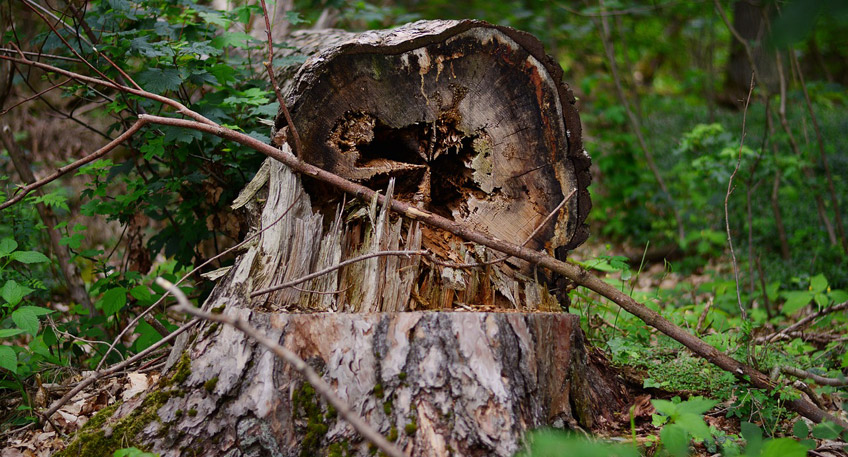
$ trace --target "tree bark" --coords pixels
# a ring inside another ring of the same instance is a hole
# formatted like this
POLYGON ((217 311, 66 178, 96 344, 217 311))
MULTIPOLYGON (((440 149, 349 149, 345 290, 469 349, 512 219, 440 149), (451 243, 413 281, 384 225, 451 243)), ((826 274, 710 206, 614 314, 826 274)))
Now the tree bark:
MULTIPOLYGON (((586 347, 577 316, 560 313, 446 313, 421 312, 389 314, 269 314, 228 307, 224 312, 243 317, 307 361, 353 408, 408 455, 512 456, 520 447, 524 430, 542 426, 594 428, 610 422, 624 407, 627 395, 586 347)), ((226 326, 202 336, 158 393, 158 403, 138 398, 121 405, 106 425, 121 430, 124 422, 132 422, 144 409, 155 409, 158 418, 142 428, 134 439, 164 456, 329 455, 335 448, 340 455, 369 455, 369 446, 345 423, 336 419, 334 414, 294 370, 232 328, 226 326)))
MULTIPOLYGON (((391 214, 386 200, 344 202, 338 194, 292 172, 279 162, 268 160, 236 201, 258 237, 222 276, 203 309, 243 317, 311 364, 358 413, 410 455, 511 456, 520 448, 525 430, 543 426, 593 429, 614 420, 628 400, 620 380, 587 345, 576 315, 537 311, 562 310, 550 288, 553 281, 524 262, 507 260, 469 268, 417 256, 375 257, 269 293, 256 294, 369 252, 427 249, 448 262, 475 263, 499 258, 451 234, 391 214), (415 312, 458 309, 500 312, 415 312), (504 312, 504 308, 535 312, 504 312)), ((390 199, 403 199, 424 211, 438 213, 500 238, 562 255, 587 237, 589 159, 580 141, 580 124, 570 91, 561 81, 561 71, 530 35, 475 21, 417 22, 391 31, 300 33, 292 40, 309 58, 296 70, 280 70, 293 118, 303 142, 302 158, 345 177, 382 189, 390 199)), ((123 403, 102 428, 83 433, 72 446, 82 447, 101 433, 122 434, 121 444, 136 443, 163 455, 369 455, 369 448, 292 369, 230 327, 205 324, 194 337, 180 336, 159 386, 145 397, 123 403)), ((290 154, 285 123, 279 115, 272 135, 284 154, 290 154)))

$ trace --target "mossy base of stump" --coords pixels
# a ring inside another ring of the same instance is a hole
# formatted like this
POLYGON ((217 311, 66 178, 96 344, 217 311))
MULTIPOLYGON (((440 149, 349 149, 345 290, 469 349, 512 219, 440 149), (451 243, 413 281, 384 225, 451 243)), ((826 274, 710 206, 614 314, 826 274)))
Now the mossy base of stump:
MULTIPOLYGON (((625 409, 627 395, 618 378, 588 352, 577 315, 561 313, 492 313, 460 312, 268 314, 233 308, 222 311, 246 319, 308 362, 367 421, 410 456, 511 456, 521 448, 526 431, 541 427, 596 429, 611 421, 625 409)), ((370 456, 376 452, 289 366, 233 328, 222 326, 203 333, 157 390, 147 395, 162 399, 154 415, 145 414, 150 423, 131 427, 137 434, 116 440, 168 456, 370 456)), ((99 426, 105 430, 130 429, 116 426, 140 407, 148 412, 152 403, 140 396, 124 404, 99 426)))

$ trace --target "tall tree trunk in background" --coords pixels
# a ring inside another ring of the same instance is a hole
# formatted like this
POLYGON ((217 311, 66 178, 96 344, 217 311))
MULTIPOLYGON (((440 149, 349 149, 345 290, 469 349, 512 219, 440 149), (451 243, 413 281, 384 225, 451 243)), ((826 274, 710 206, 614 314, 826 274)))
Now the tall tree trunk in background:
MULTIPOLYGON (((751 0, 736 0, 733 5, 733 27, 750 46, 757 72, 759 90, 767 89, 770 94, 779 91, 779 80, 774 53, 765 45, 764 40, 767 35, 766 19, 770 13, 770 8, 762 2, 751 0)), ((735 104, 740 99, 743 103, 749 87, 752 69, 749 59, 742 44, 731 35, 730 40, 730 56, 726 69, 725 91, 735 104)))

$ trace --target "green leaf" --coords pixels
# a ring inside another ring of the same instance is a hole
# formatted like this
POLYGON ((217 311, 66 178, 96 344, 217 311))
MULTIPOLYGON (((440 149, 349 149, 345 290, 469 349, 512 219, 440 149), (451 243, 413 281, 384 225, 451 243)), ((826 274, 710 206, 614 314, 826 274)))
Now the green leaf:
POLYGON ((152 453, 146 452, 134 447, 116 450, 112 457, 159 457, 159 454, 152 453))
POLYGON ((298 25, 303 23, 307 23, 308 21, 302 17, 298 11, 286 11, 286 17, 289 23, 293 25, 298 25))
POLYGON ((223 28, 228 28, 232 21, 228 19, 223 17, 222 13, 215 11, 208 12, 199 12, 199 15, 205 22, 219 26, 223 28))
POLYGON ((136 81, 147 90, 154 93, 161 94, 167 91, 173 91, 177 90, 182 82, 182 79, 178 70, 173 68, 167 68, 163 69, 155 68, 148 68, 138 74, 136 81))
POLYGON ((26 264, 41 263, 49 262, 49 258, 43 254, 39 252, 33 251, 16 251, 11 254, 10 259, 26 264))
MULTIPOLYGON (((807 450, 805 446, 791 438, 778 438, 769 440, 766 442, 762 449, 761 457, 805 457, 807 454, 807 450)), ((750 453, 746 452, 746 454, 751 455, 750 453)))
POLYGON ((110 289, 104 293, 100 300, 96 303, 96 307, 102 310, 106 316, 110 316, 116 313, 126 305, 127 299, 127 289, 120 287, 110 289))
POLYGON ((10 238, 5 238, 0 241, 0 257, 5 257, 11 253, 17 248, 18 244, 14 239, 10 238))
POLYGON ((247 33, 241 32, 224 32, 211 40, 211 46, 221 49, 232 47, 247 48, 251 42, 255 41, 256 39, 247 33))
POLYGON ((145 305, 152 303, 154 301, 153 296, 150 292, 149 288, 144 285, 139 285, 130 290, 129 294, 145 305))
POLYGON ((686 457, 689 453, 689 435, 682 426, 676 424, 672 424, 663 428, 660 433, 660 436, 662 443, 670 454, 676 457, 686 457))
POLYGON ((677 405, 677 410, 683 413, 689 413, 699 415, 701 415, 713 408, 718 402, 714 400, 698 396, 691 398, 688 400, 677 405))
POLYGON ((710 437, 710 431, 703 418, 700 414, 684 413, 677 417, 674 423, 680 425, 698 441, 702 441, 710 437))
POLYGON ((17 335, 21 333, 24 333, 24 330, 17 328, 12 328, 10 329, 0 329, 0 338, 3 338, 17 335))
POLYGON ((13 280, 8 280, 0 290, 0 296, 8 302, 13 307, 17 305, 25 296, 34 291, 34 289, 19 284, 13 280))
POLYGON ((758 456, 762 447, 763 440, 761 428, 753 423, 745 422, 741 422, 741 434, 746 441, 745 454, 749 456, 758 456))
POLYGON ((814 295, 814 299, 815 303, 820 307, 818 308, 823 308, 827 306, 830 302, 830 301, 826 294, 822 293, 817 293, 814 295))
POLYGON ((650 400, 655 409, 660 413, 673 418, 675 416, 679 413, 676 405, 670 401, 664 400, 650 400))
POLYGON ((31 309, 34 307, 23 307, 14 311, 11 316, 14 323, 20 328, 34 336, 38 333, 39 323, 38 314, 31 309))
POLYGON ((813 427, 812 433, 813 437, 819 439, 827 439, 831 440, 838 439, 842 429, 835 424, 828 422, 823 422, 813 427))
POLYGON ((141 320, 134 331, 140 335, 134 342, 136 352, 137 351, 142 351, 162 339, 162 336, 153 327, 143 320, 141 320))
POLYGON ((814 293, 818 293, 822 292, 826 290, 828 286, 828 282, 826 278, 823 274, 819 274, 810 279, 810 291, 814 293))
POLYGON ((15 352, 11 346, 0 345, 0 367, 10 371, 13 373, 17 373, 17 357, 15 352))
POLYGON ((793 427, 793 435, 797 438, 802 439, 806 438, 809 434, 809 428, 804 420, 798 420, 793 427))
POLYGON ((828 295, 830 299, 833 303, 842 303, 848 301, 848 292, 840 289, 836 289, 831 291, 828 295))
POLYGON ((261 116, 265 117, 272 118, 276 117, 279 109, 279 105, 277 102, 274 102, 259 106, 254 108, 250 111, 251 116, 261 116))
POLYGON ((792 291, 788 292, 785 292, 786 301, 783 306, 782 310, 785 315, 791 315, 793 314, 808 304, 814 297, 814 293, 807 291, 792 291))

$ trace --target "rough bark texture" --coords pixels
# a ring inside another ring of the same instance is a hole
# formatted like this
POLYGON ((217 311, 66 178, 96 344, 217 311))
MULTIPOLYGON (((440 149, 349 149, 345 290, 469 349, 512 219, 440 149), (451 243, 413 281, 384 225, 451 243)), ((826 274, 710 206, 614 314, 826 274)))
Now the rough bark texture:
MULTIPOLYGON (((451 313, 421 312, 386 314, 269 314, 228 307, 223 312, 242 316, 306 360, 371 424, 411 456, 512 456, 519 448, 526 429, 543 426, 596 428, 608 422, 624 405, 625 394, 606 371, 588 355, 577 316, 561 313, 451 313)), ((250 343, 239 331, 226 327, 208 329, 174 371, 174 382, 158 391, 159 403, 148 405, 159 417, 146 425, 135 439, 162 456, 194 455, 259 456, 263 455, 308 456, 328 455, 333 449, 345 451, 337 455, 369 455, 369 447, 350 427, 335 416, 291 367, 275 359, 273 354, 250 343)), ((106 425, 119 428, 120 418, 140 409, 141 399, 122 405, 106 425)))
MULTIPOLYGON (((509 261, 468 269, 441 265, 419 257, 380 257, 357 263, 298 285, 251 298, 251 293, 304 276, 363 253, 425 247, 449 262, 492 261, 493 253, 413 221, 400 219, 375 201, 339 202, 336 195, 269 159, 236 201, 259 236, 237 257, 232 267, 215 275, 219 282, 203 308, 243 317, 311 363, 352 407, 411 456, 513 456, 527 429, 544 426, 597 428, 611 420, 627 401, 620 382, 587 348, 576 316, 560 313, 413 312, 417 310, 483 309, 560 310, 560 303, 549 290, 550 278, 522 263, 509 261)), ((357 35, 336 31, 300 34, 294 41, 309 58, 294 75, 283 71, 293 116, 304 143, 303 157, 331 171, 383 189, 386 196, 405 199, 499 237, 521 243, 541 225, 528 244, 535 249, 566 251, 584 241, 589 160, 580 143, 580 126, 570 91, 561 81, 561 70, 528 34, 475 21, 434 21, 357 35), (540 223, 572 192, 577 195, 546 226, 540 223)), ((117 432, 121 444, 137 444, 165 455, 259 456, 369 455, 369 448, 289 367, 233 329, 208 324, 197 331, 194 341, 178 338, 162 383, 145 397, 123 403, 101 429, 110 435, 82 434, 76 443, 101 442, 117 432)), ((285 154, 293 153, 283 139, 286 131, 278 118, 274 136, 285 154)))

